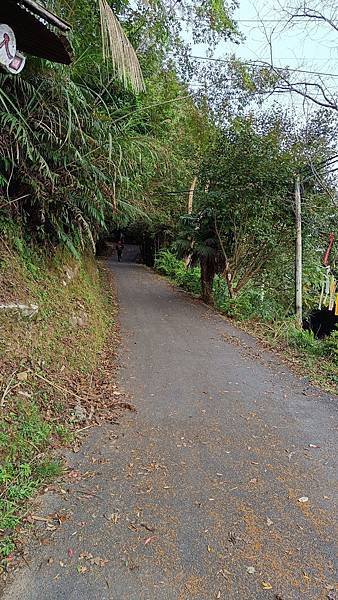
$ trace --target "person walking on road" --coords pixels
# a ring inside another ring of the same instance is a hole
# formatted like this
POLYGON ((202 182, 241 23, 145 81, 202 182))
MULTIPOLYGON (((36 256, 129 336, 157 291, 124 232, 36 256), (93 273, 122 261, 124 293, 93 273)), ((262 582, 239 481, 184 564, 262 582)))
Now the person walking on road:
POLYGON ((123 242, 120 240, 119 240, 116 245, 116 250, 117 254, 118 262, 121 262, 121 260, 123 249, 123 242))

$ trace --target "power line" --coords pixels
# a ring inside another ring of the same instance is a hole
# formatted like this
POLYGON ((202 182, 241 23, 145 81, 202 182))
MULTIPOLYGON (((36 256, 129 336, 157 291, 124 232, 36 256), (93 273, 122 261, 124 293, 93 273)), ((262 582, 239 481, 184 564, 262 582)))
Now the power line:
MULTIPOLYGON (((290 22, 290 19, 238 19, 234 18, 235 23, 286 23, 290 22)), ((309 19, 303 18, 299 18, 295 17, 293 18, 298 20, 294 22, 309 22, 309 19)), ((333 23, 337 22, 338 24, 338 20, 332 20, 333 23)), ((317 19, 320 20, 322 19, 317 19)))
MULTIPOLYGON (((278 67, 274 66, 273 68, 277 70, 287 70, 293 72, 298 72, 302 73, 318 75, 323 76, 328 76, 338 78, 338 74, 328 73, 323 72, 306 70, 302 69, 285 67, 278 67)), ((227 64, 232 62, 232 59, 222 59, 218 58, 189 55, 189 58, 208 61, 223 63, 227 64)), ((241 61, 243 65, 250 66, 264 64, 264 62, 260 61, 241 61)))
MULTIPOLYGON (((337 61, 337 58, 329 57, 330 58, 320 57, 317 58, 313 57, 298 57, 295 56, 291 57, 275 57, 274 60, 286 60, 286 61, 290 60, 294 60, 303 61, 303 60, 310 61, 319 61, 317 60, 329 62, 330 61, 337 61)), ((270 57, 266 58, 263 58, 260 60, 265 61, 269 61, 270 57)))

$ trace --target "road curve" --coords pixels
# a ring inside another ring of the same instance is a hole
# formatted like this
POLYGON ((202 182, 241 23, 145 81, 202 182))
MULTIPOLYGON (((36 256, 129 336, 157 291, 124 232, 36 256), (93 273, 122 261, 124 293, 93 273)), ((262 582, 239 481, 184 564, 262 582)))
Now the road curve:
POLYGON ((27 559, 28 564, 18 572, 3 594, 4 600, 208 600, 216 599, 267 600, 317 600, 335 598, 335 483, 336 479, 335 442, 337 398, 328 396, 309 386, 306 380, 295 377, 272 355, 262 350, 250 337, 234 328, 206 306, 191 299, 140 265, 111 262, 118 288, 123 345, 120 356, 120 381, 137 409, 137 413, 125 415, 119 426, 109 426, 92 431, 80 453, 67 456, 73 467, 88 475, 80 484, 71 484, 66 494, 48 494, 40 499, 40 511, 64 511, 68 518, 59 530, 49 532, 41 529, 27 559), (80 486, 87 489, 87 497, 77 491, 80 486))

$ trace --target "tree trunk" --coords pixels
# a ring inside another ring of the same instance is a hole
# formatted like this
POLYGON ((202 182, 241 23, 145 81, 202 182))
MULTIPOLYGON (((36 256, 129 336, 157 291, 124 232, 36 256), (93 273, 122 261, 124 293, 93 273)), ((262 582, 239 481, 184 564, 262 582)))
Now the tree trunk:
POLYGON ((229 260, 225 250, 223 242, 217 225, 216 214, 215 217, 215 231, 218 238, 219 242, 224 258, 225 262, 225 266, 224 271, 222 275, 225 279, 227 284, 229 295, 232 300, 235 296, 235 291, 233 287, 233 279, 231 271, 230 266, 229 260))
POLYGON ((232 275, 229 263, 227 258, 226 261, 226 265, 223 274, 222 274, 226 281, 230 298, 234 299, 236 294, 236 290, 233 287, 232 275))
POLYGON ((202 298, 206 303, 211 304, 213 303, 213 297, 212 293, 213 289, 213 284, 216 271, 214 257, 200 257, 201 274, 201 278, 202 298))
POLYGON ((188 213, 189 215, 192 214, 193 209, 193 205, 194 193, 197 183, 197 176, 195 176, 191 184, 188 200, 188 213))

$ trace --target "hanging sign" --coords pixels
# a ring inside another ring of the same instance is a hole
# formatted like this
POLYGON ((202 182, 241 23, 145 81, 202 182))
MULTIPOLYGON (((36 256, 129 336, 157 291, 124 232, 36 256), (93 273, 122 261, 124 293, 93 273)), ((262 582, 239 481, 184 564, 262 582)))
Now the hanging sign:
POLYGON ((21 72, 24 68, 26 59, 21 53, 17 52, 16 45, 16 40, 14 32, 11 27, 5 24, 0 24, 0 65, 4 66, 6 70, 13 74, 17 74, 21 72))

